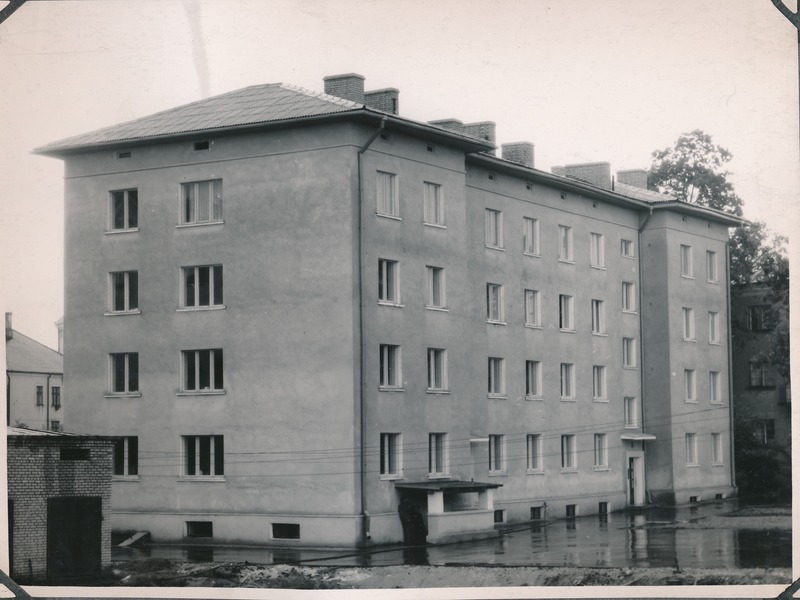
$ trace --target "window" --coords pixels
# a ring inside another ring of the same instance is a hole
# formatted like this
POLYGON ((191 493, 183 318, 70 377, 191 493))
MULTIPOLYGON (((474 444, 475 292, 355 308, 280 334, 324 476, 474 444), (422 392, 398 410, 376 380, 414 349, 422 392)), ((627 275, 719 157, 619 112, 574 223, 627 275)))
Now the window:
POLYGON ((111 292, 111 301, 110 312, 132 312, 138 310, 138 271, 128 271, 126 272, 114 272, 110 273, 111 292))
POLYGON ((138 189, 111 191, 110 222, 110 230, 115 231, 134 230, 138 228, 138 189))
POLYGON ((488 360, 488 394, 491 396, 501 396, 505 393, 504 376, 504 359, 496 357, 490 357, 488 360))
POLYGON ((695 433, 685 433, 686 459, 686 466, 693 466, 698 465, 697 438, 695 433))
POLYGON ((429 433, 429 469, 428 467, 429 476, 446 476, 448 468, 447 461, 447 456, 446 433, 429 433))
MULTIPOLYGON (((565 517, 572 519, 576 517, 578 513, 577 509, 577 505, 573 504, 569 504, 565 506, 565 517)), ((575 525, 576 524, 572 523, 571 527, 574 531, 575 525)), ((570 528, 570 524, 568 524, 567 527, 570 528)))
POLYGON ((575 397, 574 365, 567 363, 561 363, 560 369, 561 393, 561 399, 570 399, 575 397))
POLYGON ((499 248, 503 248, 503 223, 502 212, 500 211, 486 208, 485 213, 485 242, 487 247, 499 248))
POLYGON ((694 403, 697 402, 696 389, 696 383, 695 370, 691 369, 684 369, 684 376, 685 401, 694 403))
POLYGON ((712 464, 717 465, 723 464, 722 442, 721 433, 711 433, 711 451, 712 456, 711 460, 712 464))
POLYGON ((543 507, 530 507, 530 520, 542 520, 543 516, 543 507))
POLYGON ((487 321, 494 322, 500 323, 504 322, 503 290, 503 286, 499 284, 487 283, 486 289, 487 291, 487 321))
POLYGON ((575 438, 574 434, 561 435, 561 464, 562 470, 568 470, 573 471, 577 469, 577 456, 575 438))
POLYGON ((182 437, 184 453, 184 476, 201 477, 218 477, 224 475, 224 444, 222 435, 191 435, 182 437))
POLYGON ((446 308, 445 278, 445 272, 444 268, 432 266, 426 266, 428 293, 427 306, 430 308, 446 308))
POLYGON ((401 433, 380 433, 380 475, 383 477, 398 477, 402 471, 401 458, 401 433))
POLYGON ((134 393, 139 391, 138 384, 139 375, 138 360, 138 353, 113 353, 110 355, 111 361, 111 391, 114 393, 134 393))
POLYGON ((562 261, 573 262, 573 247, 572 228, 567 226, 559 225, 559 254, 558 258, 562 261))
POLYGON ((590 265, 599 268, 605 268, 605 248, 604 235, 597 233, 590 233, 590 265))
POLYGON ((198 151, 207 150, 211 147, 209 141, 205 140, 206 141, 200 141, 194 142, 193 147, 195 151, 198 151))
POLYGON ((625 397, 623 406, 624 410, 624 428, 639 428, 639 420, 638 413, 639 415, 638 399, 634 397, 625 397))
POLYGON ((205 392, 216 391, 222 391, 224 387, 223 362, 223 349, 204 349, 202 350, 187 350, 182 352, 184 373, 183 382, 183 391, 205 392))
POLYGON ((213 523, 210 521, 185 521, 186 529, 186 537, 209 538, 213 537, 213 523))
POLYGON ((756 421, 754 427, 754 432, 757 440, 766 445, 775 441, 775 419, 765 419, 756 421))
POLYGON ((706 251, 707 281, 711 283, 718 283, 717 254, 713 251, 706 251))
POLYGON ((632 282, 622 282, 622 310, 626 312, 636 312, 636 297, 635 284, 632 282))
POLYGON ((722 402, 721 395, 721 382, 720 373, 715 371, 709 371, 709 403, 718 404, 722 402))
POLYGON ((444 226, 444 210, 441 186, 437 184, 424 182, 424 223, 428 224, 444 226))
POLYGON ((182 268, 183 280, 183 308, 223 306, 223 268, 221 264, 208 266, 186 267, 182 268))
POLYGON ((504 523, 506 518, 506 514, 505 516, 506 510, 504 509, 497 509, 495 510, 494 511, 494 522, 495 524, 500 523, 504 523))
POLYGON ((396 176, 392 173, 377 171, 377 212, 379 215, 399 217, 399 206, 396 176))
POLYGON ((687 341, 695 341, 695 334, 694 311, 692 308, 682 307, 683 339, 687 341))
POLYGON ((769 365, 766 363, 751 362, 750 365, 750 387, 755 388, 761 388, 772 387, 772 383, 769 370, 769 365))
POLYGON ((36 406, 44 406, 44 386, 36 386, 35 396, 36 406))
POLYGON ((399 304, 400 300, 399 287, 399 267, 397 261, 382 259, 378 259, 378 272, 379 276, 378 289, 378 298, 379 302, 394 304, 399 304))
POLYGON ((53 386, 51 389, 51 405, 55 410, 59 410, 61 407, 61 386, 53 386))
POLYGON ((503 435, 489 435, 489 474, 505 473, 505 440, 503 435))
POLYGON ((183 183, 182 187, 183 209, 181 219, 181 224, 195 224, 222 221, 222 210, 223 202, 222 179, 183 183))
POLYGON ((603 469, 608 468, 607 443, 607 434, 599 433, 594 435, 594 467, 597 469, 603 469))
POLYGON ((680 245, 681 276, 691 278, 693 277, 693 262, 692 247, 688 245, 680 245))
POLYGON ((540 293, 536 290, 532 290, 526 289, 524 292, 525 326, 541 327, 540 293))
POLYGON ((536 255, 540 255, 539 228, 539 221, 533 218, 523 217, 523 251, 525 254, 536 255))
POLYGON ((54 432, 57 432, 62 431, 60 421, 56 420, 51 420, 50 425, 50 430, 54 432))
POLYGON ((574 326, 573 297, 568 295, 561 294, 559 297, 559 327, 561 330, 574 331, 574 326))
POLYGON ((527 472, 539 472, 543 471, 542 451, 542 439, 540 434, 527 434, 527 472))
POLYGON ((400 356, 400 346, 396 345, 380 344, 380 380, 379 385, 383 388, 395 388, 399 389, 401 387, 400 356))
POLYGON ((541 363, 538 361, 527 360, 526 363, 526 397, 533 398, 542 396, 542 384, 541 363))
POLYGON ((428 391, 442 391, 446 390, 448 386, 447 375, 447 354, 445 349, 428 348, 428 391))
POLYGON ((720 344, 720 334, 719 317, 719 313, 710 311, 708 314, 709 339, 709 343, 716 344, 720 344))
POLYGON ((606 392, 606 370, 605 366, 594 365, 593 368, 593 400, 598 401, 607 401, 606 392))
POLYGON ((767 305, 763 305, 759 306, 748 306, 748 313, 749 329, 754 332, 769 331, 773 329, 773 324, 772 320, 771 307, 767 305))
POLYGON ((272 523, 271 527, 272 531, 272 539, 300 539, 300 525, 292 523, 272 523))
POLYGON ((133 436, 117 438, 114 444, 113 451, 113 475, 118 476, 138 476, 138 437, 133 436))
POLYGON ((591 325, 593 334, 606 334, 605 311, 604 301, 593 299, 591 302, 591 317, 592 321, 591 325))
POLYGON ((621 254, 623 257, 627 257, 631 258, 635 256, 634 244, 633 241, 625 239, 621 239, 621 254))
POLYGON ((631 338, 623 338, 622 359, 622 367, 636 367, 636 346, 635 339, 631 338))

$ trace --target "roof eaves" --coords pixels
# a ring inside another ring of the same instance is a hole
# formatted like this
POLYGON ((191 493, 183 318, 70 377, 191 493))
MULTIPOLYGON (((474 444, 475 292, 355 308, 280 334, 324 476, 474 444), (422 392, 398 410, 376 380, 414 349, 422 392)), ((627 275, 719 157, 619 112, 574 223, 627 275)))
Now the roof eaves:
POLYGON ((670 200, 659 202, 651 202, 652 210, 672 210, 683 213, 697 216, 701 216, 731 227, 735 227, 750 223, 747 219, 720 210, 678 200, 670 200))

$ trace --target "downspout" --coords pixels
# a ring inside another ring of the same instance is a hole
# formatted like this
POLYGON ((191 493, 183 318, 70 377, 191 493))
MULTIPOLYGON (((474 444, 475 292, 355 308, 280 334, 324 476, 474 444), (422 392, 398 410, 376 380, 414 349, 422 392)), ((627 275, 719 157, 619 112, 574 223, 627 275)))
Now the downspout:
POLYGON ((369 513, 367 509, 366 476, 367 465, 366 442, 367 427, 366 422, 366 380, 365 373, 366 363, 364 343, 365 338, 364 331, 365 326, 364 311, 365 291, 362 280, 362 237, 364 225, 362 204, 363 198, 363 155, 384 128, 388 116, 383 116, 379 127, 359 150, 357 154, 357 168, 358 188, 356 213, 358 226, 357 239, 357 262, 359 297, 359 337, 360 359, 360 382, 359 405, 360 431, 359 456, 360 462, 359 476, 361 519, 361 544, 365 546, 371 537, 369 518, 369 513))
MULTIPOLYGON (((638 250, 639 254, 638 267, 639 282, 638 291, 638 298, 639 328, 640 334, 639 345, 639 363, 640 379, 641 399, 640 403, 641 417, 641 429, 642 433, 646 433, 645 419, 644 354, 644 343, 643 336, 644 332, 643 311, 644 313, 643 292, 643 271, 642 264, 643 254, 642 233, 646 225, 653 213, 653 207, 649 206, 649 211, 644 220, 638 228, 637 237, 638 250)), ((651 497, 646 485, 646 455, 644 461, 645 468, 643 469, 644 477, 645 496, 652 503, 651 497)), ((642 439, 641 446, 642 452, 645 453, 645 446, 646 442, 642 439)))
POLYGON ((6 394, 6 404, 7 426, 10 426, 10 414, 11 386, 11 382, 10 373, 6 372, 7 385, 6 394))
POLYGON ((50 381, 53 374, 48 374, 47 379, 47 383, 45 399, 46 413, 46 430, 50 431, 50 421, 49 417, 50 409, 50 381))
POLYGON ((728 365, 729 424, 730 436, 729 449, 731 469, 731 486, 736 489, 735 466, 734 441, 734 406, 733 397, 732 332, 731 295, 730 272, 730 243, 726 242, 725 250, 726 264, 726 290, 727 312, 727 343, 728 365))

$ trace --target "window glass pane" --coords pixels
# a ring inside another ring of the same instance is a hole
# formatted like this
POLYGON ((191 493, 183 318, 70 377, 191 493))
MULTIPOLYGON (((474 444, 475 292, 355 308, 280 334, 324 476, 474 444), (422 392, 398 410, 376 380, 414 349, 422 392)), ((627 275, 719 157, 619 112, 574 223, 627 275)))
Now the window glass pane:
POLYGON ((200 475, 211 475, 211 436, 203 436, 198 436, 199 444, 199 467, 200 475))
POLYGON ((224 439, 222 435, 213 436, 215 446, 214 449, 214 475, 220 476, 224 475, 224 439))
POLYGON ((209 306, 210 302, 210 294, 209 267, 197 267, 198 291, 198 306, 209 306))
POLYGON ((198 360, 198 374, 199 390, 205 390, 210 389, 211 372, 210 355, 210 350, 197 350, 198 360))
POLYGON ((221 349, 213 350, 214 368, 214 388, 220 390, 224 388, 223 369, 223 353, 221 349))
POLYGON ((195 188, 194 184, 183 184, 184 202, 184 222, 187 223, 195 222, 196 218, 195 217, 195 188))
POLYGON ((222 190, 222 180, 215 180, 213 183, 213 201, 212 218, 215 220, 222 220, 222 203, 223 199, 222 190))
POLYGON ((128 228, 134 228, 138 227, 138 190, 130 190, 127 192, 128 200, 128 228))
POLYGON ((118 191, 116 192, 112 192, 113 229, 125 229, 125 211, 124 192, 118 191))
POLYGON ((221 264, 213 267, 213 284, 214 298, 213 303, 216 305, 222 305, 224 301, 223 298, 223 273, 221 264))
POLYGON ((195 268, 184 268, 185 286, 185 307, 194 307, 196 302, 195 294, 196 294, 195 268))
POLYGON ((113 392, 125 392, 125 354, 112 354, 113 376, 113 392))
POLYGON ((112 273, 113 299, 113 304, 112 309, 115 311, 121 311, 125 310, 125 280, 124 273, 112 273))
POLYGON ((124 455, 125 439, 122 438, 115 441, 113 449, 113 475, 124 475, 124 465, 125 467, 124 455))
POLYGON ((138 475, 138 437, 134 436, 126 438, 128 445, 128 473, 126 474, 133 476, 138 475))
POLYGON ((184 353, 185 359, 185 390, 196 390, 197 388, 196 355, 197 353, 193 351, 188 351, 184 353))
POLYGON ((128 310, 134 310, 138 308, 138 271, 132 271, 128 273, 128 310))
POLYGON ((139 374, 138 353, 132 353, 127 355, 128 361, 128 370, 129 382, 128 391, 134 392, 138 391, 138 378, 139 374))
POLYGON ((186 464, 186 475, 196 475, 196 436, 185 436, 186 464))

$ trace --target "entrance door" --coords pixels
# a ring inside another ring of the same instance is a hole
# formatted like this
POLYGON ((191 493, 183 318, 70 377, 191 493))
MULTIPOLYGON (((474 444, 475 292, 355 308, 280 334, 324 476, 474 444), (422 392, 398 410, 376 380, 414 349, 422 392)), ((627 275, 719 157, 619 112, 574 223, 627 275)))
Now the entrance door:
POLYGON ((628 482, 628 504, 636 506, 644 504, 644 480, 643 457, 632 457, 628 456, 627 478, 628 482))
POLYGON ((47 512, 47 578, 49 583, 97 575, 101 573, 101 541, 102 499, 98 497, 57 497, 48 499, 47 512))

